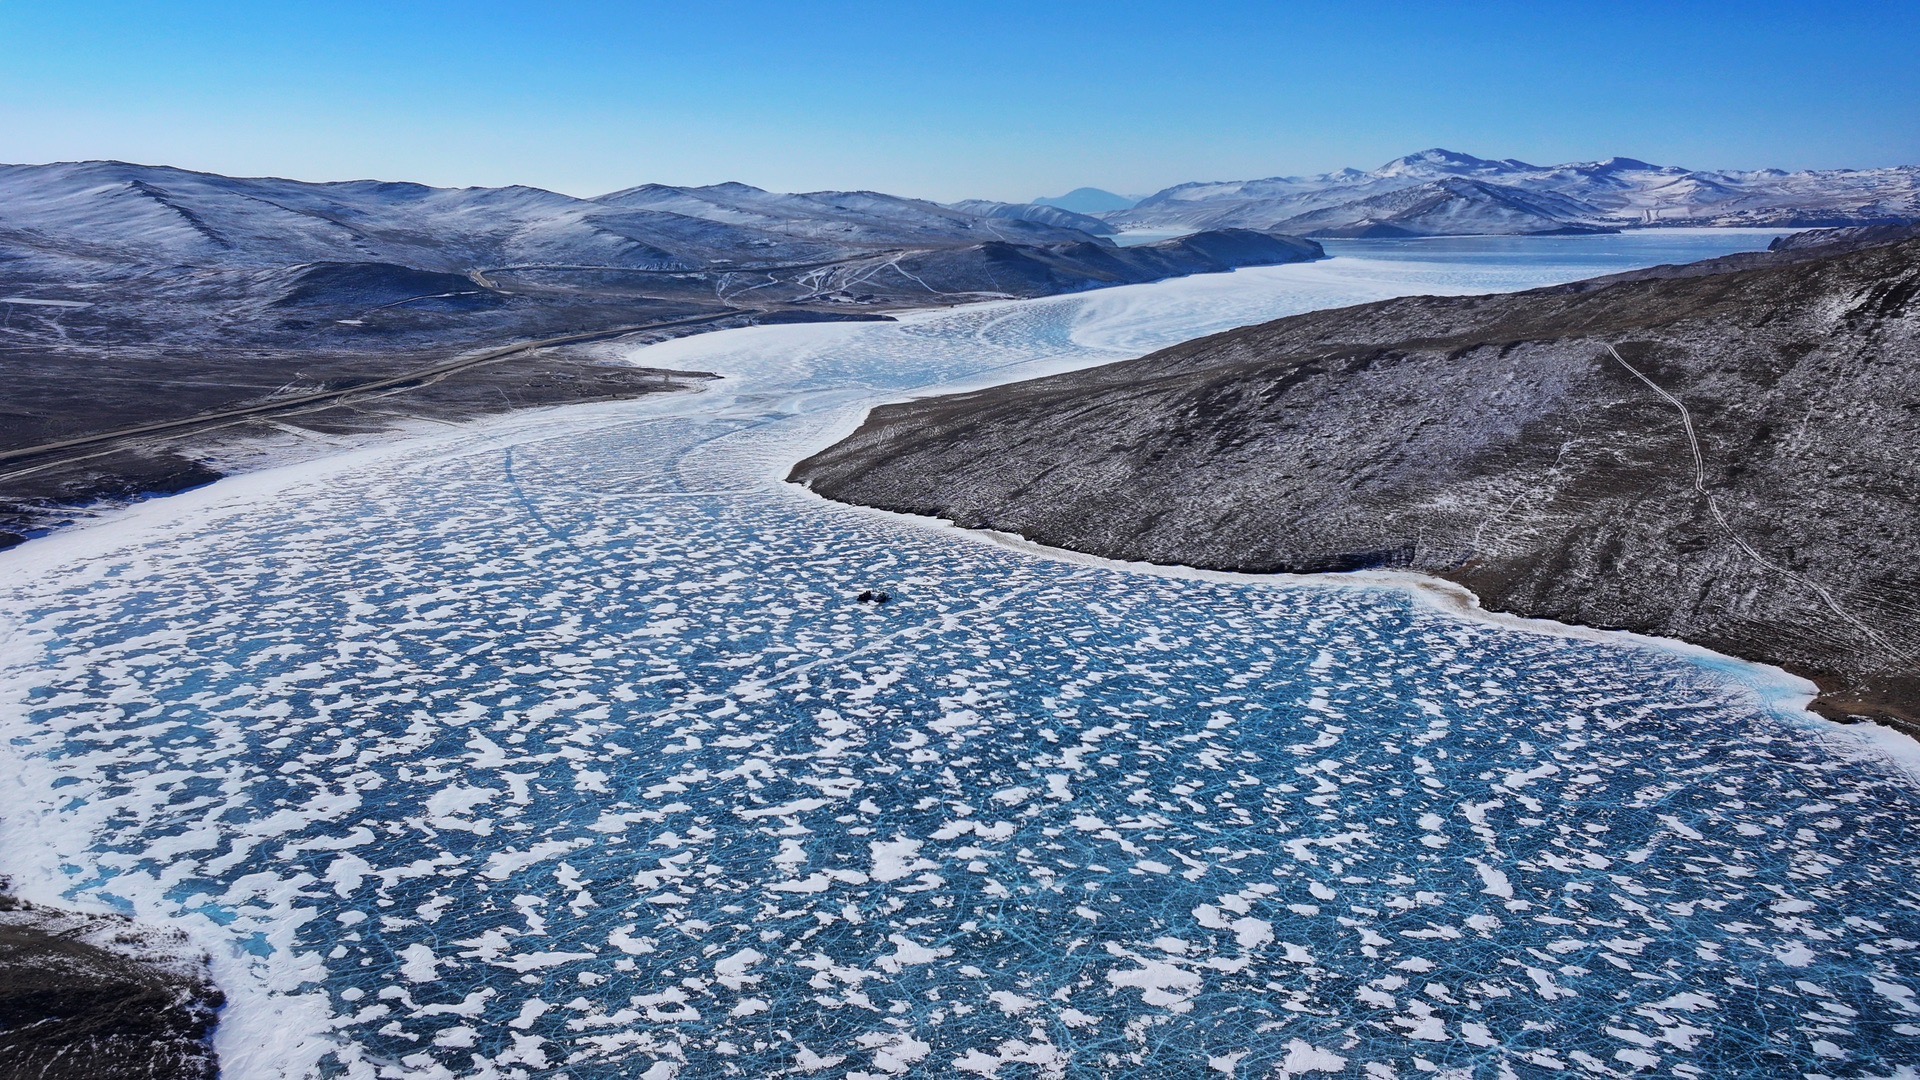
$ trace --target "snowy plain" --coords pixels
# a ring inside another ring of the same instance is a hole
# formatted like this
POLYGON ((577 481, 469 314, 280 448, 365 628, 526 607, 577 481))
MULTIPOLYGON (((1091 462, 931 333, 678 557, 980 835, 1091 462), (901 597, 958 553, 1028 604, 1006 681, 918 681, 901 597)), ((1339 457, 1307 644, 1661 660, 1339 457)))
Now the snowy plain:
POLYGON ((1460 615, 1406 584, 1380 578, 1248 580, 1074 560, 822 501, 779 481, 793 461, 850 429, 874 403, 1129 357, 1197 335, 1304 310, 1401 294, 1512 289, 1765 245, 1765 235, 1701 233, 1328 245, 1340 258, 1070 296, 918 313, 894 323, 764 327, 684 338, 633 352, 633 362, 725 375, 701 393, 517 414, 223 481, 0 554, 0 867, 28 898, 173 921, 208 948, 232 1001, 217 1036, 227 1076, 847 1076, 1914 1076, 1920 1040, 1920 785, 1884 742, 1806 717, 1798 679, 1689 649, 1460 615))

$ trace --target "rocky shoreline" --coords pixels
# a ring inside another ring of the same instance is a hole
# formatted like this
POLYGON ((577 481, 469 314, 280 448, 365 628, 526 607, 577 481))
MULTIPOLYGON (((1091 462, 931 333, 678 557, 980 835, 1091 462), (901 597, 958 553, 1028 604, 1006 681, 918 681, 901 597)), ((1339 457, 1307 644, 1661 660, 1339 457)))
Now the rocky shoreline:
POLYGON ((575 348, 538 351, 509 363, 466 370, 432 383, 266 414, 236 422, 211 422, 192 429, 154 436, 119 439, 98 447, 82 447, 10 463, 0 475, 0 550, 107 510, 144 499, 174 494, 217 481, 230 473, 222 458, 250 456, 271 440, 304 445, 283 453, 308 456, 336 451, 340 440, 397 430, 418 422, 451 423, 522 409, 634 399, 655 394, 688 391, 719 376, 707 372, 667 370, 606 363, 575 348))
POLYGON ((1019 534, 1037 543, 1117 559, 1250 572, 1406 569, 1466 585, 1489 610, 1678 639, 1808 676, 1822 688, 1815 710, 1837 719, 1872 717, 1920 735, 1920 579, 1906 555, 1920 542, 1920 365, 1920 241, 1911 229, 1849 231, 1793 240, 1775 251, 1498 296, 1406 298, 1283 319, 1186 343, 1131 362, 877 409, 850 437, 798 464, 789 478, 829 498, 1019 534))
POLYGON ((226 999, 213 982, 206 957, 176 931, 139 924, 123 916, 83 914, 35 905, 0 891, 0 1077, 47 1080, 212 1080, 219 1072, 211 1037, 226 999))

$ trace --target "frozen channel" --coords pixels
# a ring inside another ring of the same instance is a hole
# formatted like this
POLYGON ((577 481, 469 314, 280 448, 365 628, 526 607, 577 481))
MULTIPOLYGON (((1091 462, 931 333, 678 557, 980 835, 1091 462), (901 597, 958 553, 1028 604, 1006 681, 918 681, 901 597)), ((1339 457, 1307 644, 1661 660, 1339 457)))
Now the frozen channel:
POLYGON ((1304 310, 1407 293, 1511 289, 1764 245, 1764 235, 1653 232, 1622 237, 1344 245, 1333 260, 1040 300, 919 313, 890 324, 787 326, 708 334, 637 351, 635 362, 723 373, 702 393, 516 415, 215 484, 0 554, 0 866, 29 898, 174 922, 207 946, 230 996, 218 1043, 229 1077, 1177 1077, 1914 1076, 1920 1050, 1920 792, 1881 744, 1798 713, 1803 687, 1777 672, 1645 644, 1533 633, 1449 615, 1394 587, 1180 579, 1046 557, 815 499, 780 482, 789 466, 889 399, 1125 358, 1196 335, 1304 310))

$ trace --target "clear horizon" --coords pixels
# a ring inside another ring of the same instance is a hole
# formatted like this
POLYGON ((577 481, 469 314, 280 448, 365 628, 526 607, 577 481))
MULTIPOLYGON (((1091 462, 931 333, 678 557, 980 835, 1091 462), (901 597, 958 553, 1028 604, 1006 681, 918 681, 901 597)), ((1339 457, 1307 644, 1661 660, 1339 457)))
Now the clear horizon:
POLYGON ((206 1, 167 6, 115 0, 83 10, 0 4, 0 159, 18 163, 109 158, 235 175, 401 180, 456 187, 524 184, 588 197, 646 182, 694 185, 734 180, 773 190, 870 189, 943 201, 974 197, 1024 201, 1086 185, 1137 196, 1179 183, 1366 169, 1427 147, 1548 164, 1623 156, 1699 169, 1870 168, 1920 162, 1920 7, 1892 4, 1708 3, 1680 11, 1642 2, 1594 9, 1495 3, 1464 12, 1400 3, 1348 5, 1334 11, 1228 1, 1195 18, 1165 4, 1116 11, 1109 5, 842 6, 833 17, 766 2, 686 9, 583 4, 540 14, 502 3, 377 5, 358 1, 293 12, 206 1))

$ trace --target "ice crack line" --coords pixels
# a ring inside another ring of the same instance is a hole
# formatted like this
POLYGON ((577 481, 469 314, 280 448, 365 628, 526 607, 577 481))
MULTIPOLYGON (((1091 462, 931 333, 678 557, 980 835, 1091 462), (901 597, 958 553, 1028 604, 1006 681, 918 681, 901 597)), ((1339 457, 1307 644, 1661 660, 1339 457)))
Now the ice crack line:
POLYGON ((1695 467, 1693 490, 1703 497, 1713 518, 1725 535, 1742 551, 1764 568, 1802 584, 1819 596, 1827 608, 1893 656, 1911 663, 1914 657, 1898 647, 1876 629, 1845 610, 1826 588, 1805 575, 1775 563, 1763 556, 1734 531, 1705 484, 1704 460, 1690 412, 1686 405, 1624 359, 1609 341, 1604 343, 1614 360, 1678 411, 1688 440, 1695 467))

